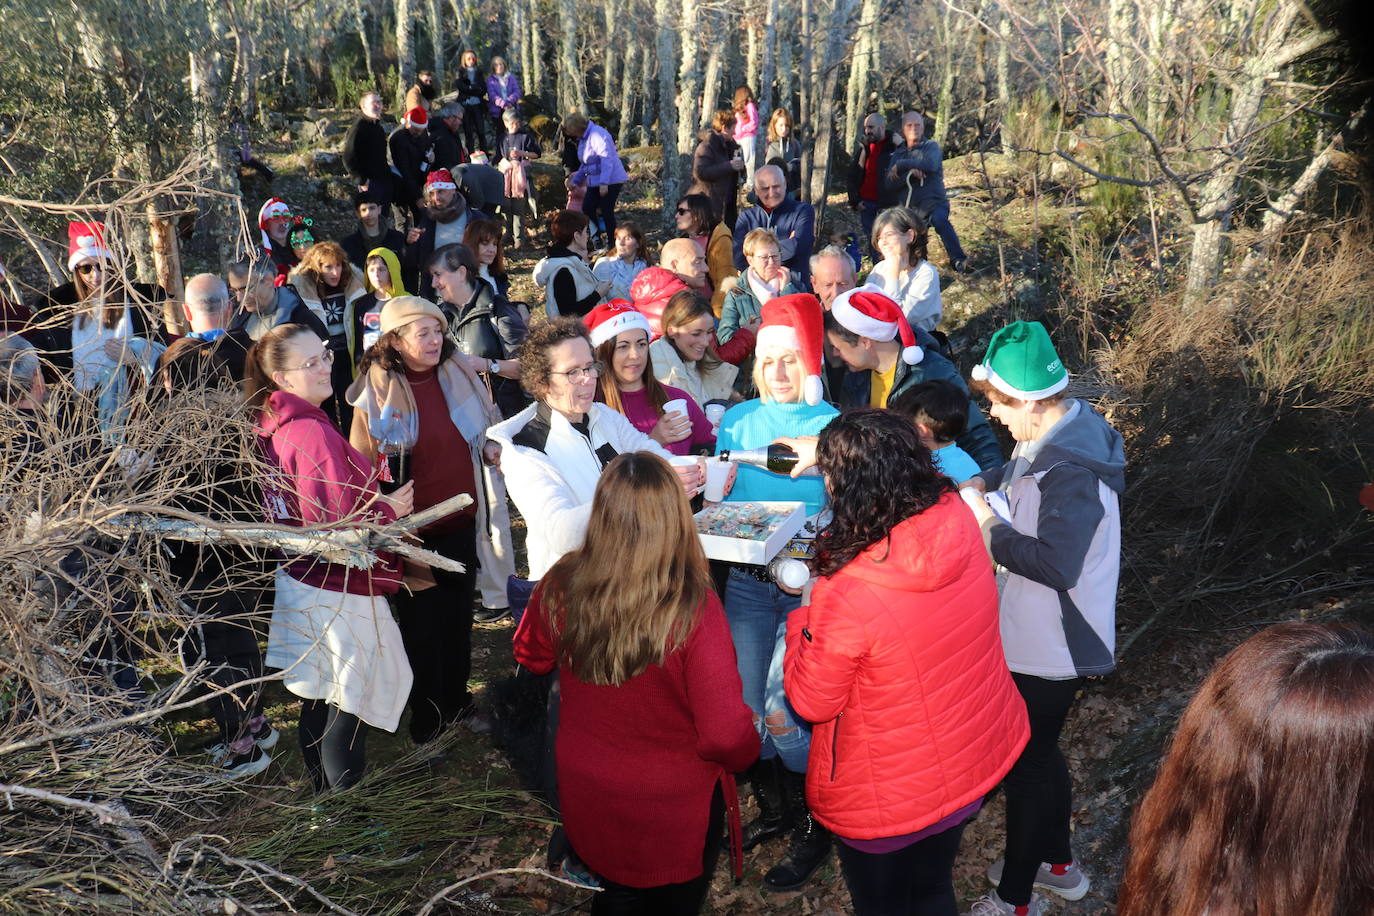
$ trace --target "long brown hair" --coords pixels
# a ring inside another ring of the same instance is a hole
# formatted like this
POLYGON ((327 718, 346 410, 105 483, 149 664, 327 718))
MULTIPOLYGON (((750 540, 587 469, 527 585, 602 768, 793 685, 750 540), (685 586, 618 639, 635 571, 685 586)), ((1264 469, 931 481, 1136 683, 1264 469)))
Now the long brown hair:
POLYGON ((791 114, 784 108, 780 107, 775 109, 769 119, 767 131, 768 140, 770 143, 777 142, 780 138, 776 131, 776 126, 779 121, 785 121, 789 127, 788 139, 795 140, 794 130, 795 126, 791 114))
POLYGON ((288 351, 292 340, 303 334, 315 334, 310 328, 303 324, 287 323, 268 330, 248 351, 246 356, 243 385, 250 418, 255 422, 259 420, 267 400, 279 387, 272 379, 273 373, 287 369, 288 351))
MULTIPOLYGON (((595 347, 595 359, 605 367, 599 379, 597 399, 621 414, 625 413, 618 383, 614 375, 613 362, 619 334, 595 347)), ((663 416, 663 405, 669 400, 667 391, 654 374, 651 355, 646 351, 644 369, 642 380, 649 403, 658 417, 663 416)))
POLYGON ((343 268, 340 280, 340 289, 347 289, 353 276, 354 269, 344 249, 337 242, 323 241, 315 244, 308 249, 296 269, 309 277, 319 291, 324 291, 323 268, 331 264, 340 264, 343 268))
POLYGON ((633 452, 617 456, 605 468, 597 485, 584 545, 560 559, 542 579, 542 599, 561 662, 586 684, 621 685, 684 644, 696 625, 700 606, 711 587, 708 567, 679 478, 664 459, 646 452, 633 452))
POLYGON ((1131 852, 1119 900, 1118 916, 1164 913, 1177 916, 1336 916, 1368 912, 1374 891, 1374 698, 1374 636, 1353 626, 1288 622, 1260 631, 1227 655, 1209 675, 1189 705, 1155 781, 1138 808, 1131 833, 1131 852))
MULTIPOLYGON (((694 291, 683 288, 670 297, 661 314, 660 323, 664 337, 673 348, 677 349, 676 345, 668 334, 668 329, 684 327, 704 315, 710 315, 714 320, 714 314, 707 300, 694 291)), ((711 371, 720 365, 722 361, 710 346, 699 362, 699 370, 711 371)))
MULTIPOLYGON (((475 258, 477 249, 484 241, 496 244, 497 253, 490 267, 491 274, 495 277, 504 277, 508 274, 504 256, 504 227, 495 220, 478 218, 470 220, 464 231, 462 243, 473 252, 475 258)), ((469 278, 470 283, 474 282, 474 278, 469 278)))
POLYGON ((745 111, 747 104, 755 101, 752 91, 747 85, 742 85, 736 88, 733 96, 732 107, 734 111, 741 112, 745 111))

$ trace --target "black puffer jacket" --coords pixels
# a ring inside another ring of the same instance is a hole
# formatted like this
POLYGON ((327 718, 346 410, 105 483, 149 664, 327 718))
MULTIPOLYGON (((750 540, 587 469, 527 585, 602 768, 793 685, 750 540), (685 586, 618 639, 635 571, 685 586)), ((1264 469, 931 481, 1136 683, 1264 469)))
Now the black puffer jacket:
MULTIPOLYGON (((517 308, 496 293, 486 281, 478 279, 473 297, 462 308, 442 301, 441 307, 449 319, 449 330, 461 352, 489 360, 514 358, 527 333, 526 323, 517 308)), ((490 379, 494 401, 504 417, 509 417, 523 409, 529 402, 518 381, 492 375, 490 379)))

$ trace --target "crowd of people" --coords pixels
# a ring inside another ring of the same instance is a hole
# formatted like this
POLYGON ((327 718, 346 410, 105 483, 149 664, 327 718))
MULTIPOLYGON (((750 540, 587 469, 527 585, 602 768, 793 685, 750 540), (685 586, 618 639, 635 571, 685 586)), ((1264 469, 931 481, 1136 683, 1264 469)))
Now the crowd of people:
MULTIPOLYGON (((522 120, 520 85, 497 57, 488 77, 468 51, 450 103, 421 72, 402 125, 386 136, 379 96, 365 95, 344 156, 358 183, 356 231, 341 240, 318 239, 284 199, 261 207, 262 251, 185 284, 186 333, 177 339, 155 321, 166 294, 119 277, 101 224, 71 224, 67 283, 46 292, 8 348, 46 362, 5 359, 7 404, 41 403, 46 379, 91 394, 111 431, 138 385, 237 386, 271 476, 256 485, 268 520, 295 526, 383 525, 466 494, 465 505, 417 530, 415 540, 461 572, 383 555, 366 571, 308 556, 284 556, 264 607, 265 659, 250 625, 211 626, 194 650, 219 670, 255 677, 265 664, 302 703, 297 734, 316 790, 343 791, 364 776, 368 730, 401 728, 438 763, 447 730, 489 731, 490 722, 468 688, 473 622, 518 614, 512 658, 549 689, 546 793, 563 821, 557 866, 598 889, 593 913, 699 913, 719 854, 767 846, 766 888, 797 890, 835 853, 857 914, 956 914, 952 872, 963 829, 998 786, 1006 798, 1005 856, 987 868, 993 887, 971 907, 975 916, 1041 914, 1047 893, 1077 901, 1091 885, 1071 846, 1072 783, 1060 734, 1077 699, 1113 668, 1125 461, 1122 438, 1089 402, 1068 396, 1069 374, 1042 324, 1018 320, 996 332, 967 382, 941 334, 940 275, 927 256, 933 227, 955 273, 967 264, 949 220, 939 155, 918 112, 903 115, 901 137, 870 115, 847 182, 870 245, 869 269, 816 230, 814 209, 798 198, 800 149, 785 109, 768 116, 765 164, 753 167, 761 116, 746 86, 701 138, 689 189, 656 251, 645 228, 614 213, 626 172, 607 130, 577 112, 563 118, 569 204, 548 217, 547 251, 531 273, 542 302, 514 302, 507 253, 534 212, 526 166, 544 151, 522 120), (693 518, 713 458, 778 443, 797 453, 791 474, 733 462, 720 501, 800 503, 818 531, 802 588, 755 564, 707 560, 693 518), (525 521, 527 565, 516 569, 510 507, 525 521), (741 825, 736 775, 748 784, 758 815, 741 825), (1015 443, 1007 456, 973 393, 1015 443)), ((1135 827, 1139 854, 1128 870, 1123 913, 1356 912, 1297 908, 1304 888, 1349 901, 1350 872, 1328 861, 1316 885, 1265 874, 1267 832, 1291 815, 1256 786, 1222 788, 1282 743, 1250 720, 1333 677, 1370 676, 1374 650, 1365 634, 1307 626, 1252 640, 1203 687, 1135 827), (1246 910, 1214 895, 1212 885, 1245 893, 1241 873, 1295 906, 1246 910), (1226 729, 1235 757, 1199 775, 1197 746, 1226 729), (1188 804, 1217 793, 1208 813, 1209 846, 1187 834, 1188 804), (1276 810, 1234 833, 1225 817, 1263 801, 1276 810), (1232 696, 1267 671, 1271 686, 1251 700, 1232 696), (1186 872, 1169 862, 1190 849, 1186 872)), ((263 772, 278 736, 253 692, 218 699, 214 765, 229 779, 263 772)), ((1332 798, 1346 798, 1338 747, 1321 760, 1332 798)), ((1326 827, 1358 840, 1354 804, 1326 827)), ((242 601, 205 612, 243 619, 242 601)))

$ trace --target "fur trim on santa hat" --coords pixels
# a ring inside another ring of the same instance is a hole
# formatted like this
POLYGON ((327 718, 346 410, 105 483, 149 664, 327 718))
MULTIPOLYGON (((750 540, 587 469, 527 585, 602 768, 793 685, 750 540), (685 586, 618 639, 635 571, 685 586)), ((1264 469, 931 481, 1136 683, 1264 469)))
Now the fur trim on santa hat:
POLYGON ((593 349, 614 338, 620 333, 631 330, 642 330, 652 338, 652 332, 648 318, 626 299, 615 299, 597 306, 582 319, 588 330, 593 349))
POLYGON ((840 325, 858 336, 882 342, 890 341, 900 335, 903 346, 901 354, 903 362, 909 365, 919 364, 924 359, 924 351, 916 342, 916 336, 900 306, 878 286, 866 285, 838 295, 832 304, 831 313, 840 325))
POLYGON ((272 241, 267 228, 269 220, 281 217, 292 218, 292 212, 290 206, 282 199, 275 197, 265 202, 260 209, 258 216, 258 223, 262 236, 262 244, 265 251, 270 254, 272 250, 272 241))
POLYGON ((803 398, 807 404, 814 406, 823 401, 824 385, 821 376, 823 361, 823 312, 819 300, 811 294, 793 294, 774 298, 764 305, 762 311, 762 323, 756 335, 755 352, 757 359, 768 349, 781 348, 795 351, 799 354, 805 372, 802 391, 803 398))
POLYGON ((69 222, 68 228, 69 246, 68 269, 73 272, 78 264, 88 259, 111 259, 112 255, 104 240, 104 223, 92 221, 90 222, 69 222))

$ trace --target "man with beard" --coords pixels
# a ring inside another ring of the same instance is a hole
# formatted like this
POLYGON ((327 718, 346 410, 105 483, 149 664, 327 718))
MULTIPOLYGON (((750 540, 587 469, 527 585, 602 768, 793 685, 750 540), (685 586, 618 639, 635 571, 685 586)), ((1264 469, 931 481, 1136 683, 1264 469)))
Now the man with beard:
POLYGON ((420 297, 434 301, 434 290, 428 271, 424 269, 434 251, 446 245, 460 242, 470 219, 490 218, 487 214, 469 208, 452 175, 447 169, 438 169, 429 174, 425 186, 422 215, 407 236, 402 262, 406 289, 417 290, 420 297))
POLYGON ((398 174, 396 200, 397 204, 408 209, 414 222, 418 223, 422 215, 424 204, 423 197, 427 176, 433 166, 434 152, 428 128, 429 118, 423 107, 409 109, 402 124, 392 132, 388 140, 392 163, 398 174))
POLYGON ((431 70, 421 70, 417 75, 415 84, 406 92, 405 105, 407 111, 417 108, 423 108, 428 112, 432 108, 431 104, 437 95, 437 88, 434 84, 434 76, 431 70))
POLYGON ((361 115, 350 128, 345 139, 343 158, 345 166, 358 183, 358 190, 368 192, 384 209, 393 201, 393 180, 387 157, 387 136, 380 123, 384 105, 379 94, 370 91, 360 99, 361 115))
POLYGON ((443 105, 430 120, 429 132, 431 136, 434 153, 433 168, 454 170, 469 158, 458 135, 462 125, 464 113, 461 105, 450 102, 443 105))

